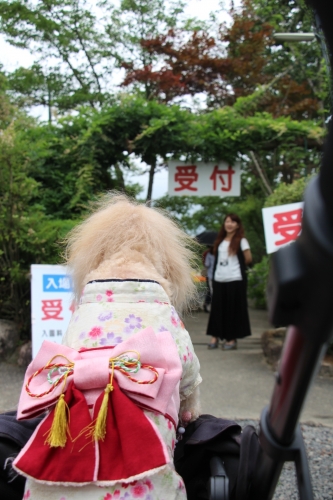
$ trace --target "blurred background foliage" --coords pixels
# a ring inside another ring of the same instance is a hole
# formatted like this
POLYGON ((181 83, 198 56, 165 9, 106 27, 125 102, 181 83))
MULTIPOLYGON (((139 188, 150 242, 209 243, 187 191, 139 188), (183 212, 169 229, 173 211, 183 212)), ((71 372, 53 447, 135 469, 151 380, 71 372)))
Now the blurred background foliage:
POLYGON ((235 212, 241 215, 254 257, 254 265, 249 274, 249 293, 259 307, 265 307, 264 287, 268 266, 264 240, 261 211, 263 207, 299 201, 309 177, 318 171, 330 108, 329 97, 331 84, 319 42, 301 43, 275 42, 273 31, 307 32, 315 29, 313 15, 301 0, 242 0, 237 8, 231 3, 228 9, 229 22, 221 22, 217 11, 205 22, 185 15, 186 2, 155 0, 122 0, 115 5, 111 0, 103 0, 92 10, 87 0, 0 0, 0 34, 13 46, 26 50, 35 62, 29 67, 18 67, 13 71, 0 67, 0 317, 17 321, 23 338, 30 336, 30 265, 36 263, 61 263, 63 248, 60 242, 71 227, 86 214, 91 201, 107 190, 118 190, 142 200, 151 200, 156 169, 167 168, 168 159, 240 162, 242 171, 241 196, 236 198, 198 197, 164 197, 150 202, 168 210, 184 229, 193 236, 205 230, 218 230, 225 213, 235 212), (136 169, 142 161, 147 166, 149 178, 148 192, 143 194, 140 185, 127 181, 127 173, 136 169), (34 118, 37 105, 48 111, 46 121, 34 118))

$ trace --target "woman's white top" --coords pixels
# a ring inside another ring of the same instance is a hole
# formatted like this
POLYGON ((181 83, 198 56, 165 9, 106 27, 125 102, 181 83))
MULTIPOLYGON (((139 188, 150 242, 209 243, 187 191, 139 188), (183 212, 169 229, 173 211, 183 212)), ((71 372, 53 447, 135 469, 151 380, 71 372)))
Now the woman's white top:
MULTIPOLYGON (((229 255, 229 249, 230 241, 223 240, 218 248, 217 260, 217 264, 214 276, 214 280, 220 282, 242 281, 240 265, 237 255, 229 255)), ((243 252, 246 250, 251 249, 248 242, 245 238, 241 238, 240 247, 243 252)))

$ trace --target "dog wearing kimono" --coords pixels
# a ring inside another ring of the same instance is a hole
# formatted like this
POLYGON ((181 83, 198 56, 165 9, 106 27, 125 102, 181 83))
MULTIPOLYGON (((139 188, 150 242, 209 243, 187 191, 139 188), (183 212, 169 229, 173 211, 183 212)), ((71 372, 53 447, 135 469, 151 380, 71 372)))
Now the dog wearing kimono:
POLYGON ((67 242, 67 261, 72 277, 76 306, 61 346, 46 340, 27 370, 18 408, 18 419, 31 418, 45 412, 45 417, 14 462, 13 469, 27 477, 24 500, 103 500, 124 499, 161 500, 186 499, 185 487, 173 464, 173 453, 177 437, 187 423, 198 418, 200 411, 198 386, 201 381, 199 364, 188 333, 178 314, 187 311, 196 293, 192 277, 194 264, 193 241, 165 213, 130 200, 124 195, 112 194, 105 195, 90 216, 70 233, 67 242))

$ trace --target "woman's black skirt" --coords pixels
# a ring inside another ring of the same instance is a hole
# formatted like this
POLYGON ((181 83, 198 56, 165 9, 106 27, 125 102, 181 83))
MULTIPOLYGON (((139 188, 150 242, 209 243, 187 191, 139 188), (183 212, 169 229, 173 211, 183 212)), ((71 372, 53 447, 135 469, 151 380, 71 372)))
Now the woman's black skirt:
POLYGON ((229 341, 234 339, 241 338, 251 335, 246 293, 246 284, 242 281, 222 282, 213 281, 213 291, 210 316, 208 324, 207 335, 218 337, 222 340, 229 341))

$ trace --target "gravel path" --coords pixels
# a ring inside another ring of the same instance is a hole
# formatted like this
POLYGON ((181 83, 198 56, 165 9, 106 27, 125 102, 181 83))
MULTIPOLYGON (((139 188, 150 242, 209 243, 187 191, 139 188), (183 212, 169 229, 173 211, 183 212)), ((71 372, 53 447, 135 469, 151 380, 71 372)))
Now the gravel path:
MULTIPOLYGON (((301 427, 304 439, 308 457, 314 496, 315 500, 333 500, 333 428, 324 426, 319 424, 302 424, 301 427)), ((273 500, 299 500, 294 463, 287 462, 284 466, 274 495, 273 500)), ((252 425, 258 429, 258 421, 250 420, 238 420, 238 423, 243 427, 247 425, 252 425)))

